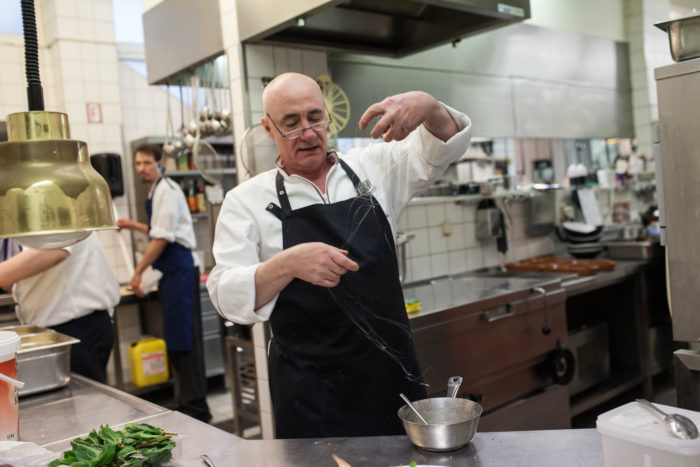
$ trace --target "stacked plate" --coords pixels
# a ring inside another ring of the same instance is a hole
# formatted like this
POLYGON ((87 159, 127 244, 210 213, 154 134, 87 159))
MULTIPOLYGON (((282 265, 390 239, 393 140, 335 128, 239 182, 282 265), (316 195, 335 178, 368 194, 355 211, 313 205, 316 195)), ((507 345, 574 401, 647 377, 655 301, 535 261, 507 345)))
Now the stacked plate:
POLYGON ((599 241, 604 226, 595 226, 579 222, 563 222, 562 225, 564 235, 567 241, 578 244, 587 244, 599 241))
POLYGON ((603 250, 603 244, 596 242, 592 242, 588 243, 571 243, 567 245, 567 249, 570 254, 575 258, 584 259, 589 259, 597 257, 603 250))

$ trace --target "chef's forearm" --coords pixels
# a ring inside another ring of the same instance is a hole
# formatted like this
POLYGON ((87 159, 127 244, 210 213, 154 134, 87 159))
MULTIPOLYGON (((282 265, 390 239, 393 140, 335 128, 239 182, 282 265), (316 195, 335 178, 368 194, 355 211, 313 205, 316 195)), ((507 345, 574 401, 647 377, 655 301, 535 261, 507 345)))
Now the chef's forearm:
POLYGON ((58 264, 67 258, 70 253, 66 250, 62 249, 50 250, 25 250, 11 258, 0 263, 0 287, 7 291, 11 290, 14 283, 43 272, 58 264))
POLYGON ((257 310, 270 301, 284 289, 295 277, 293 269, 290 265, 291 262, 288 250, 286 250, 260 264, 255 273, 255 302, 254 309, 257 310))
POLYGON ((135 268, 135 273, 140 274, 158 258, 166 247, 169 241, 159 238, 154 238, 150 240, 142 258, 139 262, 135 268))
POLYGON ((445 106, 435 100, 435 108, 430 117, 423 123, 427 130, 437 138, 445 142, 446 142, 453 136, 460 131, 457 124, 445 106))
POLYGON ((132 226, 132 230, 137 231, 145 235, 148 235, 148 225, 144 223, 133 221, 132 226))

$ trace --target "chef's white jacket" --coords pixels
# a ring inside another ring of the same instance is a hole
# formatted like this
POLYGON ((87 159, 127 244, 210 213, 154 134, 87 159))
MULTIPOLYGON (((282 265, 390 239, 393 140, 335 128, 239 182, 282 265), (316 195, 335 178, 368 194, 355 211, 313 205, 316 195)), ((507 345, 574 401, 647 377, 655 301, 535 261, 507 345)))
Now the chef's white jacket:
MULTIPOLYGON (((250 324, 268 319, 274 308, 277 296, 255 312, 255 273, 261 263, 281 252, 283 244, 280 219, 265 209, 269 203, 279 204, 275 182, 277 171, 282 174, 292 210, 318 203, 334 203, 358 196, 353 183, 337 162, 331 168, 326 179, 326 192, 323 196, 311 182, 298 175, 289 175, 279 168, 264 172, 236 187, 227 193, 218 218, 213 249, 216 265, 208 276, 207 287, 213 303, 223 317, 240 324, 250 324)), ((463 155, 469 147, 471 123, 467 116, 445 105, 460 129, 447 143, 435 137, 422 125, 402 141, 376 144, 366 147, 353 149, 339 156, 347 163, 362 181, 369 180, 373 189, 372 193, 381 206, 394 233, 396 223, 409 200, 432 185, 450 164, 463 155)))
POLYGON ((196 240, 194 232, 192 219, 187 202, 181 187, 172 180, 164 176, 161 181, 154 184, 149 193, 149 199, 152 199, 152 212, 150 223, 149 237, 163 239, 171 243, 176 242, 186 248, 191 250, 196 247, 196 240))
POLYGON ((84 240, 63 249, 69 252, 69 256, 60 263, 41 273, 15 283, 13 290, 14 299, 18 303, 17 314, 21 323, 44 327, 58 325, 90 314, 96 310, 108 310, 111 316, 113 309, 120 301, 120 290, 117 278, 109 264, 97 234, 93 232, 84 240))

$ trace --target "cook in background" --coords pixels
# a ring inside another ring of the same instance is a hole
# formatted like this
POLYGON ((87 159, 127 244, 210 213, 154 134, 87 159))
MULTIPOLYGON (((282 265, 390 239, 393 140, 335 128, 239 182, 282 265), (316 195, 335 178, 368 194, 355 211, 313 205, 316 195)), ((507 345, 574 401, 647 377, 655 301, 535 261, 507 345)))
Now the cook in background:
POLYGON ((362 130, 376 117, 381 117, 371 130, 372 138, 383 136, 385 142, 352 150, 342 156, 326 150, 329 121, 319 85, 307 76, 289 72, 273 79, 264 90, 262 124, 278 149, 277 168, 260 174, 228 192, 217 221, 213 252, 216 262, 207 284, 213 303, 225 318, 244 325, 269 320, 272 332, 269 359, 269 375, 277 438, 402 434, 397 409, 403 404, 398 396, 401 391, 413 400, 426 397, 411 335, 398 274, 394 243, 395 224, 410 199, 433 184, 450 164, 466 152, 470 139, 470 120, 463 114, 445 106, 424 92, 410 92, 389 97, 369 107, 359 122, 362 130), (352 321, 358 318, 371 325, 371 333, 385 344, 370 341, 352 321))
POLYGON ((201 321, 195 307, 199 308, 199 272, 191 250, 196 247, 196 242, 191 215, 184 195, 179 185, 162 174, 161 162, 162 154, 159 146, 146 144, 137 148, 134 157, 136 170, 142 182, 150 186, 146 207, 148 224, 120 218, 116 226, 146 234, 150 239, 142 258, 136 266, 130 284, 137 295, 143 297, 144 293, 140 288, 144 271, 149 265, 163 273, 158 286, 158 293, 163 315, 163 332, 174 380, 176 410, 208 423, 211 416, 206 400, 206 385, 201 338, 201 321))
POLYGON ((120 298, 119 284, 109 264, 97 234, 93 233, 85 239, 68 247, 51 250, 25 249, 0 264, 0 286, 6 290, 11 290, 17 304, 16 311, 20 323, 52 328, 57 331, 79 339, 81 343, 71 346, 71 371, 101 382, 106 383, 106 367, 113 344, 113 331, 111 318, 120 298))

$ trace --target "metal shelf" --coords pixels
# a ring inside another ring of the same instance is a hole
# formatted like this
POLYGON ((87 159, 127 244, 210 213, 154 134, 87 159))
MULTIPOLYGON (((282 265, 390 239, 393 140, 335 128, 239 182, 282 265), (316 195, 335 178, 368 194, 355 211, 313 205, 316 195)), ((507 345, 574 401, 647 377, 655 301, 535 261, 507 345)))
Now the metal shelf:
MULTIPOLYGON (((176 177, 197 176, 201 176, 201 172, 198 170, 180 170, 176 171, 168 171, 164 174, 169 177, 176 177)), ((236 174, 236 168, 222 168, 218 169, 208 169, 206 172, 216 174, 236 174)))

